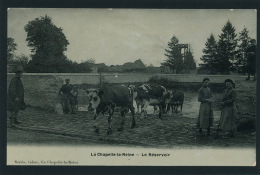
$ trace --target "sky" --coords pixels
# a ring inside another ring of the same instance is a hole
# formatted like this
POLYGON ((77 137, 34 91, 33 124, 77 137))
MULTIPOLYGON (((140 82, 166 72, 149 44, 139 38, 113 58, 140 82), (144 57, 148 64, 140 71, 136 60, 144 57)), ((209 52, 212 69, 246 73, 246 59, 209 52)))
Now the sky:
POLYGON ((140 59, 147 65, 160 66, 160 63, 166 60, 165 51, 168 47, 168 43, 174 35, 178 38, 180 44, 190 44, 194 58, 197 63, 201 63, 200 58, 203 54, 202 50, 205 48, 205 44, 211 33, 218 40, 224 26, 229 19, 238 34, 246 27, 251 38, 256 39, 257 13, 255 9, 88 9, 80 8, 76 9, 70 8, 65 9, 45 8, 9 8, 8 15, 7 36, 13 38, 17 46, 16 55, 30 55, 30 49, 27 45, 26 38, 27 33, 25 32, 24 27, 28 22, 45 15, 51 17, 53 22, 57 27, 62 28, 65 35, 70 44, 67 47, 65 54, 70 60, 78 62, 85 61, 92 58, 98 63, 104 63, 107 65, 118 65, 133 61, 140 59))

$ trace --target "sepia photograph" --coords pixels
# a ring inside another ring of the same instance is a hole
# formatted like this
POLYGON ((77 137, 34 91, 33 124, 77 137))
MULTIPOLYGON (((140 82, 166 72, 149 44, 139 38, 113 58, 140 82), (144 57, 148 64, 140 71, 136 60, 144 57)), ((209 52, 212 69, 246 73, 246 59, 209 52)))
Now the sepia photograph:
POLYGON ((257 9, 145 9, 123 8, 7 8, 7 152, 7 165, 24 166, 222 166, 256 166, 256 87, 257 83, 256 66, 257 38, 257 9))

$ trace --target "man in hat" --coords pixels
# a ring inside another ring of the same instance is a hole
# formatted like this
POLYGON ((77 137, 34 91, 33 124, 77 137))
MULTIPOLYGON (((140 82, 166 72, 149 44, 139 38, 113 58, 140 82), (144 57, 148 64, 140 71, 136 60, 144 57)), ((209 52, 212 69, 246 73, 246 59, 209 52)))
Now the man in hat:
POLYGON ((71 110, 70 103, 70 93, 72 90, 72 85, 70 83, 70 79, 65 79, 65 83, 66 82, 61 88, 59 92, 60 96, 61 96, 60 100, 62 105, 63 111, 64 114, 68 114, 71 110))
POLYGON ((23 72, 23 67, 19 65, 15 67, 15 76, 11 79, 8 90, 7 105, 8 103, 8 111, 10 111, 10 126, 14 128, 15 124, 20 124, 22 123, 17 120, 17 118, 19 110, 23 110, 27 107, 26 106, 24 102, 24 87, 22 82, 21 79, 23 72))
POLYGON ((78 89, 76 85, 75 84, 72 88, 72 90, 70 92, 69 96, 71 108, 71 112, 72 114, 76 114, 77 112, 77 107, 78 103, 77 99, 78 93, 78 89))

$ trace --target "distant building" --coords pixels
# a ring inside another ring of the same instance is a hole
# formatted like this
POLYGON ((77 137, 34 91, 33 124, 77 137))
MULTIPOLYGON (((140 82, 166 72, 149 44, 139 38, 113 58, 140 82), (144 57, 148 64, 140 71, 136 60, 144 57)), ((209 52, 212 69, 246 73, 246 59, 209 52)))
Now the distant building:
POLYGON ((92 70, 91 73, 98 73, 98 67, 96 66, 91 66, 90 69, 92 70))
POLYGON ((98 64, 91 63, 90 65, 91 71, 92 69, 91 73, 106 72, 107 70, 107 66, 103 63, 96 63, 98 64))
POLYGON ((123 70, 122 66, 118 65, 111 65, 108 70, 108 72, 122 72, 123 70))
POLYGON ((165 74, 170 74, 175 72, 168 67, 164 66, 160 66, 160 73, 165 74))
POLYGON ((107 71, 110 72, 145 72, 146 68, 146 67, 142 61, 140 60, 142 59, 139 59, 134 62, 129 62, 125 63, 122 65, 111 65, 108 69, 107 71))
POLYGON ((149 66, 146 68, 146 72, 149 73, 161 73, 161 67, 153 67, 149 66))

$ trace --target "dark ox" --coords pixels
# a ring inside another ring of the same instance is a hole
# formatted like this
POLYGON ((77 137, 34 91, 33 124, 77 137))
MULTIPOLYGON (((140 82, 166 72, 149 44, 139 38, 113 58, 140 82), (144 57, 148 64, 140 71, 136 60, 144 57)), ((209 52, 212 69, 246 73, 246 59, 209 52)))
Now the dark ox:
POLYGON ((136 89, 137 93, 137 95, 135 99, 138 106, 139 103, 141 106, 141 116, 145 115, 146 114, 146 110, 148 106, 149 105, 154 106, 154 109, 156 109, 155 106, 159 106, 159 118, 161 118, 163 112, 164 114, 165 112, 166 105, 169 101, 170 97, 170 93, 168 92, 167 92, 166 88, 160 85, 156 85, 150 84, 151 85, 146 84, 142 84, 144 85, 140 86, 136 89))
MULTIPOLYGON (((100 113, 104 113, 108 111, 109 114, 108 119, 108 129, 107 134, 111 134, 112 130, 111 127, 112 117, 116 106, 117 107, 121 107, 121 124, 119 128, 118 127, 118 131, 122 131, 125 119, 125 115, 129 109, 131 109, 130 110, 132 114, 132 123, 131 128, 134 128, 136 124, 135 121, 134 113, 133 100, 133 93, 130 88, 123 86, 116 85, 112 86, 106 86, 100 89, 90 91, 86 90, 87 94, 88 94, 89 100, 88 110, 91 111, 95 111, 94 114, 94 121, 96 121, 97 117, 100 113)), ((96 131, 98 133, 99 129, 97 125, 95 125, 96 131)))
POLYGON ((178 111, 177 112, 179 105, 180 107, 180 109, 182 113, 182 109, 184 101, 184 92, 180 91, 179 91, 173 90, 175 91, 170 92, 170 100, 167 106, 167 112, 169 112, 171 108, 173 114, 173 112, 177 113, 178 111))

